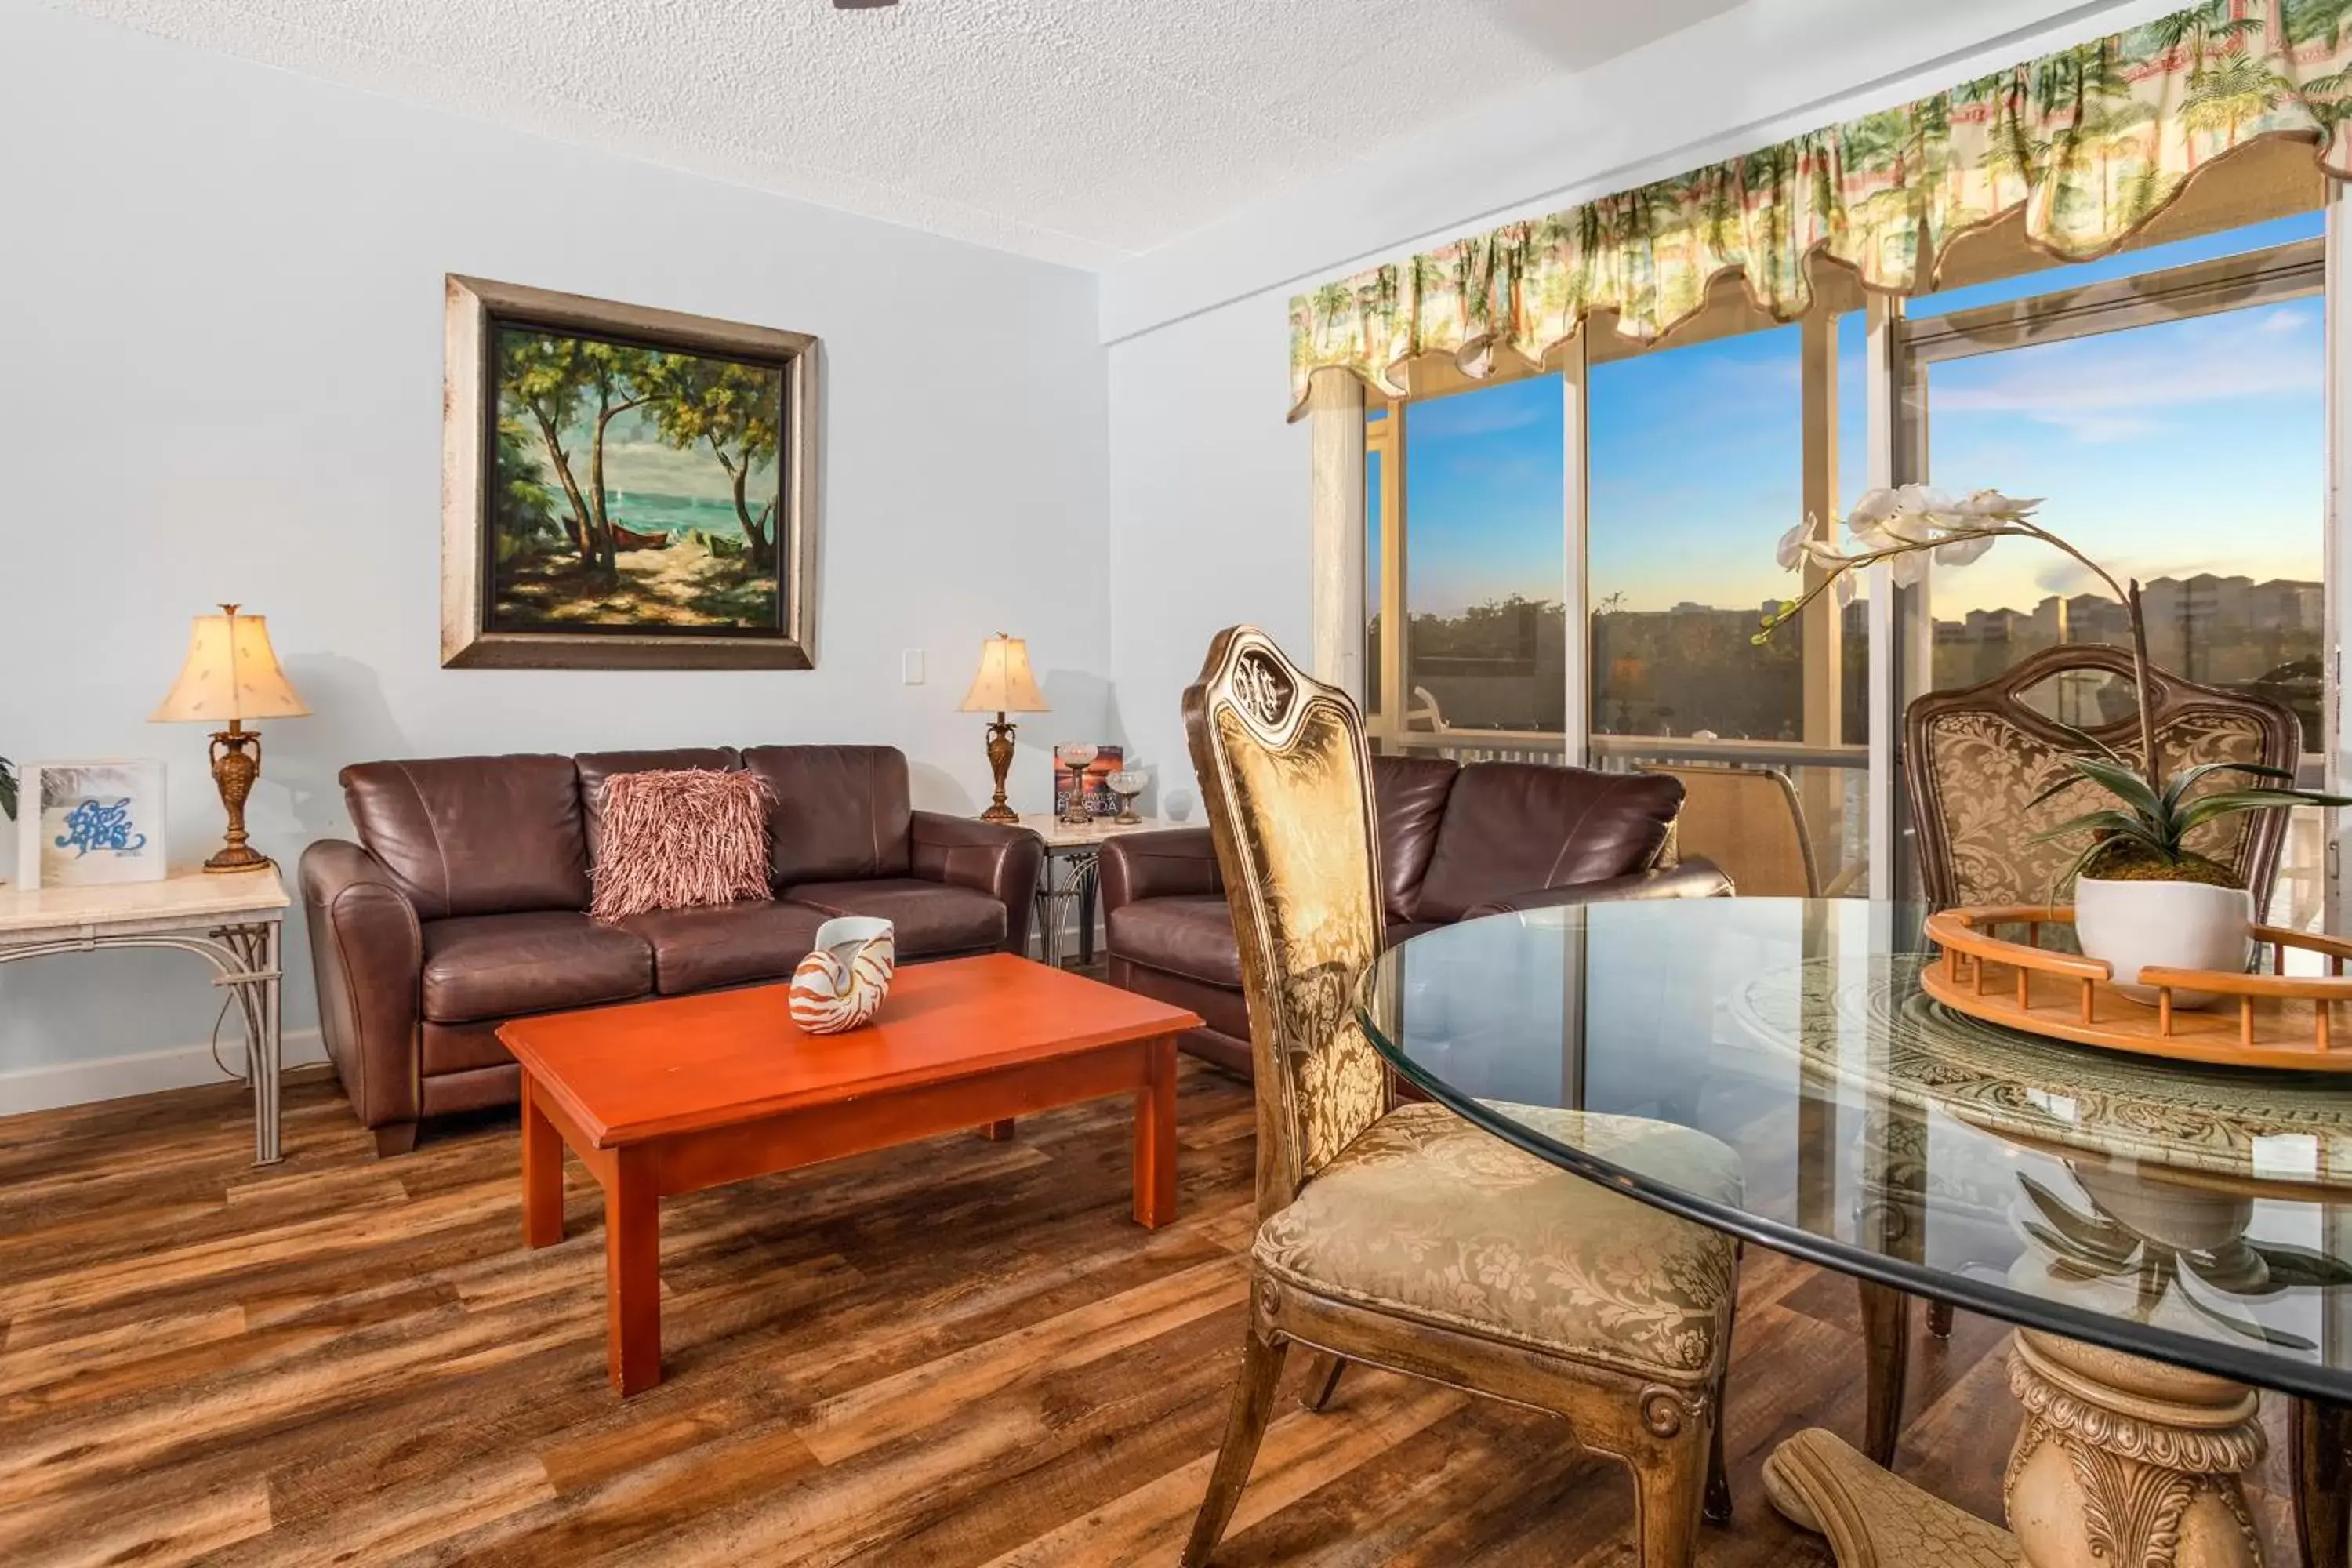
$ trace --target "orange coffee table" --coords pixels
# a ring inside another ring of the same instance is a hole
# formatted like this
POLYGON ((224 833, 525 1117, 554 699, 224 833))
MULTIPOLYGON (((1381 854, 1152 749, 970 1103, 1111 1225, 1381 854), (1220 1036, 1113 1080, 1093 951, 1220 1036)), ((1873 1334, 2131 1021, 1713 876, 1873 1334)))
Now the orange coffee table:
POLYGON ((903 967, 876 1022, 838 1037, 809 1037, 792 1025, 786 984, 624 1005, 508 1022, 498 1033, 521 1066, 524 1240, 536 1248, 562 1239, 562 1156, 567 1143, 603 1185, 605 1202, 609 1373, 624 1395, 659 1382, 658 1199, 971 1127, 992 1129, 1022 1114, 1124 1091, 1134 1093, 1134 1217, 1154 1228, 1174 1218, 1175 1035, 1202 1021, 1188 1011, 1005 953, 903 967))

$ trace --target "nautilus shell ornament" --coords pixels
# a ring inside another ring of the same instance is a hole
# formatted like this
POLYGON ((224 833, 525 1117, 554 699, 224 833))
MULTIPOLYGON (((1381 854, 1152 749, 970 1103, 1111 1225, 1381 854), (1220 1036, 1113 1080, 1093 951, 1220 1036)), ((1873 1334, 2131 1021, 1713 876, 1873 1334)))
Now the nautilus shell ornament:
POLYGON ((871 917, 843 917, 826 921, 816 930, 816 948, 796 966, 790 988, 790 1015, 795 1026, 809 1035, 832 1035, 862 1026, 875 1016, 887 993, 895 972, 895 935, 891 921, 871 917))

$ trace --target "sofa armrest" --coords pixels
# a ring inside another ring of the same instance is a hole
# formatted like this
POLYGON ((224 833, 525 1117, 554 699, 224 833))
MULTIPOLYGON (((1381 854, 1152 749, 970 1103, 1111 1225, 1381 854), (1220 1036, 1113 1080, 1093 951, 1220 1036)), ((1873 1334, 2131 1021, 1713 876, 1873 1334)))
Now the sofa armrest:
POLYGON ((1224 889, 1211 833, 1203 827, 1170 829, 1120 836, 1106 839, 1099 855, 1100 894, 1105 920, 1126 904, 1156 898, 1221 894, 1224 889))
POLYGON ((421 929, 415 910, 387 868, 365 849, 346 840, 326 839, 310 844, 300 859, 299 879, 309 931, 324 1044, 356 1114, 370 1129, 415 1122, 421 1113, 419 1016, 423 956, 421 929))
POLYGON ((1709 860, 1693 856, 1670 868, 1643 871, 1585 883, 1530 890, 1486 902, 1467 911, 1466 919, 1499 913, 1634 900, 1727 897, 1734 893, 1732 881, 1709 860))
POLYGON ((911 871, 916 878, 982 892, 1003 903, 1006 911, 1005 952, 1025 953, 1044 853, 1042 841, 1029 829, 938 813, 917 810, 911 816, 911 871))

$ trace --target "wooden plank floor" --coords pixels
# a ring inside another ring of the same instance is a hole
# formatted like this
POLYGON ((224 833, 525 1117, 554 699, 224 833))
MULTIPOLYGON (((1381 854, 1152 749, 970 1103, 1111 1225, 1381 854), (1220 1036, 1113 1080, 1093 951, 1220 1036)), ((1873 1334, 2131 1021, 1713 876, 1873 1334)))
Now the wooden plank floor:
MULTIPOLYGON (((666 1383, 624 1405, 605 1384, 600 1200, 575 1163, 567 1181, 569 1239, 541 1253, 521 1249, 512 1113, 440 1132, 409 1156, 379 1163, 330 1079, 310 1075, 289 1089, 286 1163, 255 1171, 244 1099, 228 1086, 0 1121, 0 1563, 967 1564, 1171 1563, 1202 1489, 1242 1334, 1254 1136, 1247 1089, 1188 1061, 1182 1083, 1180 1222, 1155 1234, 1129 1223, 1126 1107, 1108 1102, 1031 1119, 1010 1143, 961 1136, 669 1202, 665 1207, 666 1383)), ((1360 1368, 1322 1416, 1284 1405, 1220 1560, 1222 1564, 1595 1564, 1628 1563, 1630 1497, 1621 1470, 1580 1457, 1549 1419, 1360 1368)), ((1862 1395, 1852 1284, 1750 1250, 1727 1427, 1738 1518, 1704 1540, 1706 1564, 1816 1563, 1825 1556, 1764 1502, 1756 1468, 1777 1440, 1810 1424, 1856 1433, 1862 1395)), ((1904 1469, 1925 1485, 1990 1515, 2015 1417, 2002 1382, 1998 1327, 1964 1315, 1953 1341, 1919 1342, 1904 1469)), ((2275 1445, 2255 1500, 2277 1563, 2288 1563, 2275 1445)))

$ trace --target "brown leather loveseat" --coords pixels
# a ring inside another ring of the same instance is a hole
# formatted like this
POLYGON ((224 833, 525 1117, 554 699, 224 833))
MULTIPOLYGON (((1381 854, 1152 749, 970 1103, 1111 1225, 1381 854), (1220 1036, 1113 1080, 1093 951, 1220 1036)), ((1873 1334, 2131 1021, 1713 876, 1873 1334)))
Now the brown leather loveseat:
MULTIPOLYGON (((1705 897, 1731 892, 1729 879, 1704 859, 1676 860, 1673 827, 1685 792, 1673 777, 1506 763, 1462 764, 1435 758, 1374 756, 1372 764, 1387 941, 1393 943, 1436 927, 1485 914, 1629 898, 1705 897)), ((1204 826, 1110 838, 1100 854, 1100 879, 1111 984, 1189 1008, 1206 1021, 1181 1042, 1197 1056, 1241 1074, 1252 1071, 1248 1022, 1235 939, 1210 834, 1204 826)))
POLYGON ((894 748, 873 746, 768 746, 377 762, 347 766, 340 775, 361 843, 323 839, 306 849, 299 867, 326 1047, 354 1110, 386 1154, 412 1147, 420 1118, 516 1101, 519 1071, 494 1031, 516 1016, 787 979, 825 919, 852 913, 892 919, 901 962, 1024 948, 1043 847, 1029 831, 911 809, 907 760, 894 748), (770 785, 772 899, 712 908, 652 912, 601 926, 587 916, 603 781, 618 773, 676 768, 748 769, 770 785))

